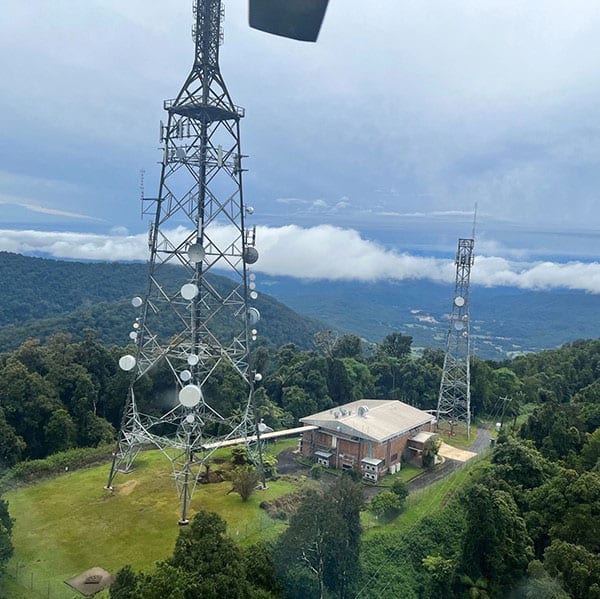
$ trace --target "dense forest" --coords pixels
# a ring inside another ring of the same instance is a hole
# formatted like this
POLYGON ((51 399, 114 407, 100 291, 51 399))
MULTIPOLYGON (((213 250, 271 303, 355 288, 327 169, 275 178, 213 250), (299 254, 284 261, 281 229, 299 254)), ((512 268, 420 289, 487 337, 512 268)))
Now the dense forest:
MULTIPOLYGON (((222 588, 213 565, 204 562, 200 529, 213 528, 219 549, 235 557, 235 567, 217 574, 237 580, 230 597, 365 597, 391 596, 414 597, 600 597, 600 365, 600 340, 574 342, 557 349, 498 363, 472 359, 472 402, 477 418, 496 420, 502 405, 510 434, 502 434, 489 462, 484 462, 443 511, 424 518, 408 537, 387 532, 361 539, 359 514, 365 505, 360 485, 342 479, 327 501, 309 494, 302 501, 285 534, 274 544, 242 550, 225 533, 225 524, 212 514, 199 514, 197 524, 182 532, 172 559, 161 564, 155 572, 141 575, 128 568, 120 573, 113 597, 159 597, 143 587, 162 588, 177 579, 181 587, 180 597, 192 597, 200 576, 213 590, 222 588), (322 540, 320 567, 308 559, 292 569, 277 566, 297 558, 298 547, 314 548, 315 537, 322 540), (332 563, 325 556, 335 554, 332 563)), ((31 340, 0 356, 0 468, 7 472, 16 466, 77 447, 97 447, 114 440, 129 379, 116 365, 123 348, 105 346, 88 329, 81 341, 62 335, 53 336, 44 344, 31 340)), ((390 334, 375 347, 366 347, 357 336, 321 332, 314 337, 315 350, 301 350, 289 343, 280 347, 257 346, 252 354, 253 366, 264 374, 255 394, 261 415, 273 429, 294 425, 300 416, 363 397, 400 399, 421 408, 435 408, 443 357, 439 350, 411 353, 411 338, 400 334, 390 334)), ((218 370, 207 392, 225 413, 232 413, 246 392, 238 377, 225 367, 218 370)), ((159 368, 139 386, 139 402, 145 411, 159 410, 152 400, 170 385, 170 373, 159 368)), ((4 503, 0 503, 0 562, 10 557, 10 519, 4 503)), ((218 596, 205 589, 203 597, 218 596)))
MULTIPOLYGON (((28 257, 0 251, 0 278, 3 282, 0 298, 0 351, 14 350, 29 338, 36 338, 44 342, 57 333, 67 333, 77 340, 83 340, 86 329, 93 329, 98 340, 109 345, 125 343, 133 313, 130 300, 133 296, 145 294, 147 284, 147 265, 140 263, 93 263, 69 262, 28 257)), ((261 313, 260 336, 266 343, 276 346, 291 341, 303 349, 311 346, 314 333, 324 328, 324 324, 313 318, 302 316, 268 295, 261 293, 254 303, 261 313)), ((223 293, 232 287, 231 279, 210 273, 206 278, 214 288, 223 293)), ((179 324, 167 314, 157 333, 165 337, 175 331, 179 324)), ((181 268, 173 266, 164 270, 166 283, 177 284, 182 272, 181 268)), ((229 325, 221 319, 218 324, 224 330, 229 325)))

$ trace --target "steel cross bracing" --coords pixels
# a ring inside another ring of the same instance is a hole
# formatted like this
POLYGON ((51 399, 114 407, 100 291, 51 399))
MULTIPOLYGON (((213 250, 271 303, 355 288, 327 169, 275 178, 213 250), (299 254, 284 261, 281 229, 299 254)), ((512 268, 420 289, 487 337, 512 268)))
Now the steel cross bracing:
POLYGON ((450 317, 445 356, 441 381, 436 415, 439 427, 440 422, 445 421, 450 424, 451 429, 457 424, 462 423, 466 425, 468 437, 470 433, 471 412, 470 407, 470 356, 471 352, 470 341, 470 273, 474 260, 473 255, 474 239, 459 239, 456 257, 456 278, 454 295, 450 317))
MULTIPOLYGON (((195 55, 193 67, 177 97, 163 103, 168 115, 165 124, 161 122, 162 161, 158 198, 143 199, 142 213, 152 217, 148 242, 150 252, 148 284, 131 336, 136 342, 136 355, 120 433, 107 487, 111 488, 117 472, 130 470, 141 446, 152 445, 162 450, 171 461, 182 508, 182 523, 187 522, 188 506, 203 465, 214 450, 205 448, 219 440, 258 434, 252 400, 254 376, 249 364, 249 330, 259 319, 259 311, 249 306, 249 295, 256 297, 247 267, 257 260, 254 229, 246 229, 245 216, 253 210, 244 206, 242 187, 242 159, 239 121, 244 115, 243 110, 233 104, 219 69, 218 60, 223 11, 220 0, 196 0, 194 4, 194 27, 195 55), (247 386, 247 397, 236 418, 223 416, 206 391, 206 384, 224 362, 234 368, 247 386), (175 389, 166 400, 171 407, 164 413, 155 405, 156 416, 140 413, 135 397, 136 385, 144 375, 159 365, 166 365, 174 380, 175 389), (182 403, 177 400, 179 391, 190 386, 200 389, 198 398, 182 403), (216 270, 228 276, 228 283, 211 275, 216 270)), ((257 463, 262 464, 260 441, 247 446, 257 463)))

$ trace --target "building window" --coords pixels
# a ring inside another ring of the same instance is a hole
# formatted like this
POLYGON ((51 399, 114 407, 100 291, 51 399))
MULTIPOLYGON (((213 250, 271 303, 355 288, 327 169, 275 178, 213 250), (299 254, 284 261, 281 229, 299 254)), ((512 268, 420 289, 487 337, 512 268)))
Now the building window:
POLYGON ((396 453, 391 456, 390 461, 392 463, 396 462, 398 458, 398 454, 396 453))

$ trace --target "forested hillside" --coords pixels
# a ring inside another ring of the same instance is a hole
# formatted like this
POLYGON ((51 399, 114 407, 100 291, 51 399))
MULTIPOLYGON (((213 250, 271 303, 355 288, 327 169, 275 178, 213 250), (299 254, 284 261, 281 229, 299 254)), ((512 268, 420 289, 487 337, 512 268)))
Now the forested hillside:
MULTIPOLYGON (((68 262, 29 257, 0 251, 0 350, 13 350, 30 337, 45 341, 55 333, 67 333, 77 340, 83 339, 84 330, 90 328, 94 330, 99 341, 108 344, 125 344, 131 326, 132 310, 129 301, 132 296, 145 294, 147 284, 147 265, 139 263, 90 263, 68 262)), ((302 316, 271 297, 261 293, 255 303, 262 316, 259 333, 262 340, 277 346, 291 341, 303 349, 311 347, 314 333, 328 327, 316 319, 302 316)), ((227 278, 208 274, 211 285, 220 290, 227 289, 233 284, 227 278)), ((165 318, 159 333, 169 335, 177 326, 175 319, 165 318)), ((173 280, 177 280, 178 268, 172 266, 173 280)), ((227 322, 220 322, 223 328, 227 327, 227 322)))
MULTIPOLYGON (((478 417, 497 421, 500 407, 505 406, 505 427, 489 463, 484 461, 436 512, 416 522, 409 532, 393 527, 360 537, 359 511, 365 507, 358 493, 341 484, 334 504, 314 495, 290 522, 290 532, 271 545, 263 544, 244 556, 245 569, 260 565, 262 574, 258 579, 247 569, 235 576, 256 588, 257 598, 318 596, 321 585, 326 596, 361 597, 401 596, 406 598, 471 596, 592 599, 600 596, 600 386, 600 340, 590 340, 500 363, 473 360, 473 404, 478 417), (277 566, 313 543, 313 535, 321 535, 328 553, 337 559, 315 572, 307 563, 291 570, 277 566), (348 510, 343 522, 354 522, 350 528, 326 524, 338 521, 337 509, 348 510), (352 577, 341 577, 339 564, 357 566, 352 577)), ((0 356, 0 459, 4 469, 72 448, 92 447, 113 441, 129 378, 116 367, 123 348, 103 346, 88 330, 83 341, 75 342, 60 334, 41 347, 33 341, 0 356)), ((255 391, 260 414, 273 429, 293 425, 301 415, 363 397, 402 399, 422 408, 435 407, 443 354, 428 349, 421 357, 410 354, 412 338, 398 334, 389 335, 367 354, 359 337, 321 333, 315 337, 316 350, 303 352, 290 343, 276 349, 255 348, 252 365, 265 375, 255 391)), ((179 579, 193 585, 195 568, 205 567, 186 556, 184 537, 172 561, 148 578, 127 570, 119 576, 123 587, 141 585, 180 573, 179 579)), ((206 392, 225 414, 232 414, 245 398, 245 389, 231 369, 219 368, 206 392)), ((140 383, 137 397, 144 412, 158 412, 169 407, 164 401, 171 384, 169 373, 159 369, 140 383)), ((208 569, 201 578, 224 574, 208 569)), ((224 524, 214 521, 213 525, 223 532, 224 524)), ((8 543, 3 556, 11 555, 8 543)), ((5 523, 3 535, 11 536, 5 523)))

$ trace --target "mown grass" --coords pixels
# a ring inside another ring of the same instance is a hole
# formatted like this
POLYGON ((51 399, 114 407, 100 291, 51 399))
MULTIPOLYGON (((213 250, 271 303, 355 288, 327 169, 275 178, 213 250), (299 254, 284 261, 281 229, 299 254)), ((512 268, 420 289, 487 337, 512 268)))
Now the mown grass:
POLYGON ((407 482, 411 480, 417 476, 423 473, 423 469, 408 463, 403 463, 400 471, 392 475, 387 475, 379 481, 377 486, 387 487, 391 487, 394 481, 399 479, 405 482, 407 482))
POLYGON ((450 429, 449 425, 445 422, 441 422, 439 432, 440 436, 445 443, 461 449, 468 449, 476 439, 478 426, 473 423, 471 424, 469 437, 467 437, 466 430, 466 426, 462 425, 462 424, 455 427, 452 436, 449 435, 450 429))
MULTIPOLYGON (((33 574, 42 596, 46 596, 46 584, 52 584, 52 597, 70 597, 74 596, 61 581, 97 565, 115 574, 124 564, 132 564, 136 569, 149 570, 155 561, 168 557, 172 552, 178 532, 179 506, 169 464, 159 451, 146 451, 138 457, 134 471, 127 475, 117 475, 113 492, 104 490, 109 466, 103 465, 61 475, 38 484, 19 488, 5 494, 15 524, 13 534, 15 554, 8 570, 14 576, 16 564, 27 564, 26 572, 21 573, 21 591, 13 588, 13 596, 36 597, 35 593, 26 594, 30 583, 29 576, 33 574)), ((267 490, 256 492, 246 503, 235 493, 227 494, 232 483, 226 482, 198 486, 191 504, 190 515, 201 509, 218 512, 227 522, 229 534, 243 545, 274 536, 284 528, 285 524, 271 519, 259 506, 260 501, 273 499, 297 489, 300 482, 288 477, 269 482, 267 490)), ((287 440, 270 447, 271 452, 277 453, 296 444, 297 440, 287 440)), ((221 451, 219 457, 228 457, 221 451)))

